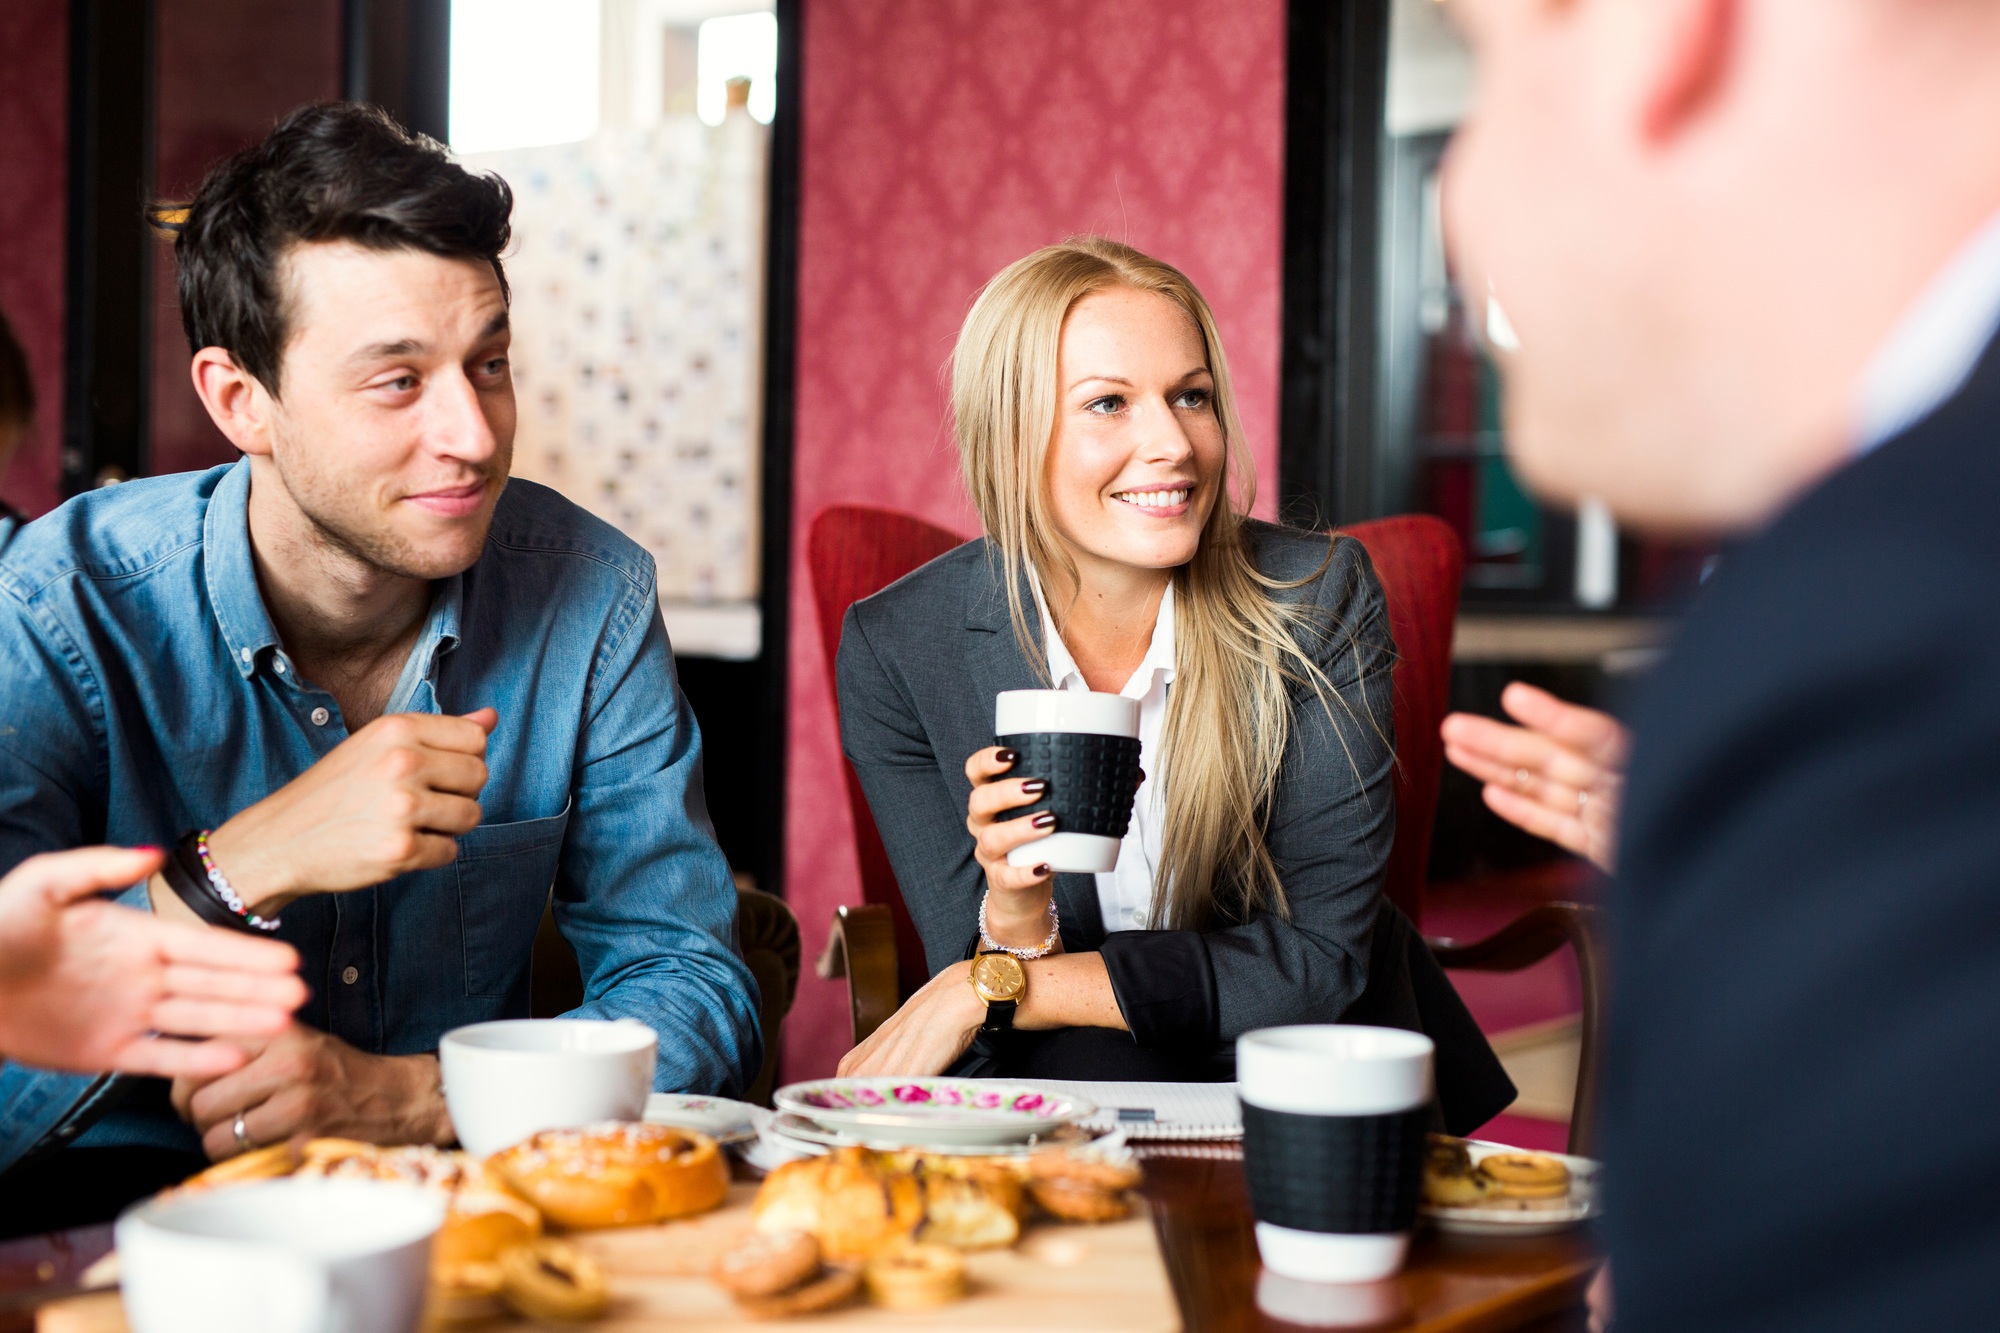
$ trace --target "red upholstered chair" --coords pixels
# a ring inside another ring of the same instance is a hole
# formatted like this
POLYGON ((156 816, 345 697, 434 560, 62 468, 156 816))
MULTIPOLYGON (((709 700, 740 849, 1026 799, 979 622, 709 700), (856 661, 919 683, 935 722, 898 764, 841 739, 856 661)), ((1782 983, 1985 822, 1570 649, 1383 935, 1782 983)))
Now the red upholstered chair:
MULTIPOLYGON (((1397 745, 1396 799, 1397 827, 1386 873, 1384 893, 1421 927, 1424 884, 1444 758, 1440 726, 1448 708, 1452 642, 1463 569, 1463 552, 1455 532, 1441 519, 1423 515, 1404 515, 1354 525, 1343 530, 1366 546, 1383 588, 1398 654, 1393 677, 1393 703, 1397 745)), ((1523 969, 1568 944, 1576 950, 1582 989, 1581 1056, 1569 1135, 1570 1152, 1587 1153, 1592 1145, 1598 1041, 1604 980, 1594 906, 1552 902, 1535 908, 1483 940, 1467 944, 1441 939, 1428 940, 1434 956, 1447 968, 1507 972, 1523 969)))
MULTIPOLYGON (((1393 674, 1393 702, 1397 744, 1397 829, 1386 873, 1385 894, 1421 926, 1423 890, 1444 754, 1439 727, 1448 707, 1452 643, 1463 565, 1463 552, 1451 527, 1433 516, 1405 515, 1359 524, 1344 531, 1366 546, 1383 587, 1398 655, 1393 674)), ((848 789, 862 873, 864 906, 839 909, 818 974, 848 977, 854 1042, 862 1041, 926 979, 923 954, 856 775, 847 764, 848 789)), ((810 527, 808 554, 830 684, 833 680, 840 625, 847 607, 958 544, 962 538, 913 517, 859 505, 823 510, 810 527)), ((1593 908, 1560 902, 1536 908, 1485 940, 1463 945, 1442 939, 1429 942, 1445 967, 1513 972, 1570 943, 1577 949, 1583 992, 1583 1057, 1570 1134, 1571 1151, 1588 1151, 1601 985, 1593 908)))
MULTIPOLYGON (((860 866, 864 907, 838 909, 828 949, 817 966, 821 977, 848 975, 853 1025, 857 1044, 928 978, 924 953, 853 766, 842 759, 860 866)), ((847 608, 966 541, 964 537, 904 513, 867 506, 843 505, 823 509, 811 522, 807 542, 808 565, 816 603, 829 689, 838 707, 836 665, 842 624, 847 608)))

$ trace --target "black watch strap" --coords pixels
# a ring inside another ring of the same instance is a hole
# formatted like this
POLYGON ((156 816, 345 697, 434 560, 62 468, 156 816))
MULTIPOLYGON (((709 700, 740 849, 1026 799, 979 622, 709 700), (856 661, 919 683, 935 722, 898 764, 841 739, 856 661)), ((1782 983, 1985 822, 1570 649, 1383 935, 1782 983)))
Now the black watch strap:
POLYGON ((212 926, 241 933, 264 934, 227 906, 209 882, 196 845, 198 833, 190 832, 176 845, 165 859, 161 869, 162 876, 173 891, 201 920, 212 926))
POLYGON ((995 1033, 1011 1031, 1018 1003, 1016 1000, 990 1001, 987 1006, 986 1018, 979 1030, 983 1032, 995 1033))

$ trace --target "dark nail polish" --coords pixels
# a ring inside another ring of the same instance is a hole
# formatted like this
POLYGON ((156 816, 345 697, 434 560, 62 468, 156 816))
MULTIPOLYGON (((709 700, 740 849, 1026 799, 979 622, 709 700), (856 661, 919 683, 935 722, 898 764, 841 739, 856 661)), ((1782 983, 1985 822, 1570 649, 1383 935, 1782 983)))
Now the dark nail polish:
POLYGON ((1004 766, 1010 767, 1018 761, 1020 756, 1017 751, 1007 748, 1001 748, 996 753, 995 758, 996 762, 1004 766))
POLYGON ((1033 872, 1036 878, 1046 878, 1052 874, 1052 867, 1048 864, 1044 863, 1036 866, 1033 872))
POLYGON ((1022 783, 1022 790, 1025 795, 1038 796, 1047 790, 1048 784, 1046 780, 1037 778, 1027 780, 1022 783))
POLYGON ((1051 828, 1055 823, 1055 814, 1051 811, 1045 811, 1032 816, 1031 825, 1037 828, 1051 828))

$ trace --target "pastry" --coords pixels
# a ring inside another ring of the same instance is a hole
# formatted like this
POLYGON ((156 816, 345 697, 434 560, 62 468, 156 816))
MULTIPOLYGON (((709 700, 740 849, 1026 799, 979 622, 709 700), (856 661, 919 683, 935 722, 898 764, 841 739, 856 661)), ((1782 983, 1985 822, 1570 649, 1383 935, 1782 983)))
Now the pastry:
POLYGON ((695 1214, 719 1206, 728 1191, 728 1168, 713 1138, 673 1126, 626 1122, 610 1122, 584 1128, 544 1131, 489 1158, 489 1164, 504 1181, 559 1226, 582 1229, 642 1224, 695 1214))
POLYGON ((826 1310, 849 1302, 860 1289, 862 1279, 859 1270, 842 1267, 828 1267, 816 1278, 800 1286, 766 1297, 738 1298, 738 1307, 750 1317, 763 1319, 781 1318, 826 1310))
POLYGON ((908 1243, 888 1247, 865 1265, 863 1275, 870 1299, 889 1309, 922 1309, 946 1304, 963 1296, 965 1284, 965 1263, 957 1251, 944 1245, 908 1243))
POLYGON ((1038 1181, 1056 1181, 1114 1192, 1136 1187, 1143 1178, 1143 1172, 1128 1151, 1116 1152, 1092 1148, 1070 1148, 1038 1153, 1029 1158, 1029 1171, 1032 1179, 1038 1181))
POLYGON ((807 1231, 818 1240, 824 1257, 831 1261, 866 1259, 890 1243, 909 1238, 924 1218, 923 1190, 915 1174, 891 1169, 880 1155, 863 1148, 842 1148, 820 1157, 785 1163, 768 1174, 751 1208, 755 1225, 760 1232, 807 1231))
POLYGON ((608 1304, 609 1292, 607 1280, 599 1264, 567 1241, 545 1238, 509 1249, 498 1260, 503 1298, 518 1312, 531 1318, 562 1321, 592 1318, 602 1313, 608 1304))
POLYGON ((434 1274, 463 1265, 492 1264, 504 1250, 537 1238, 543 1230, 541 1213, 508 1190, 502 1180, 483 1163, 465 1153, 422 1146, 383 1148, 351 1140, 325 1139, 306 1142, 297 1175, 386 1181, 416 1185, 446 1194, 450 1204, 432 1249, 434 1274))
POLYGON ((921 1234, 924 1241, 964 1249, 983 1249, 1010 1246, 1019 1238, 1024 1204, 1021 1183, 1010 1175, 996 1172, 968 1174, 936 1174, 927 1171, 923 1176, 925 1222, 921 1234))
POLYGON ((1132 1205, 1124 1192, 1105 1190, 1086 1183, 1061 1179, 1038 1179, 1031 1182, 1030 1189, 1037 1204, 1059 1220, 1092 1223, 1119 1220, 1129 1215, 1132 1205))
POLYGON ((1478 1173, 1495 1183, 1499 1194, 1514 1199, 1560 1199, 1568 1195, 1570 1182, 1570 1171, 1561 1161, 1543 1154, 1523 1152, 1493 1153, 1479 1161, 1478 1173))
POLYGON ((743 1243, 723 1255, 712 1272, 715 1280, 738 1299, 770 1296, 801 1285, 818 1274, 820 1267, 820 1247, 812 1235, 802 1231, 753 1232, 743 1243))
POLYGON ((1423 1198, 1428 1205, 1439 1207, 1467 1207, 1480 1205, 1497 1192, 1497 1184, 1476 1170, 1464 1141, 1432 1134, 1427 1147, 1423 1181, 1423 1198))
POLYGON ((296 1140, 267 1145, 224 1160, 187 1179, 177 1189, 196 1190, 218 1186, 286 1176, 292 1174, 300 1162, 300 1150, 296 1140))

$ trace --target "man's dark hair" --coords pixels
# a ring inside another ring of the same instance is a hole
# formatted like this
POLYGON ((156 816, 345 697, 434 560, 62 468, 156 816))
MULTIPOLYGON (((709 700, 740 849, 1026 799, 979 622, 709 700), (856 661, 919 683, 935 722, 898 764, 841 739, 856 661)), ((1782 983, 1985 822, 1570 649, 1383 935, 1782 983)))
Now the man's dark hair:
POLYGON ((380 250, 414 249, 445 257, 489 262, 506 296, 507 286, 500 256, 510 238, 511 189, 496 175, 475 175, 453 161, 442 144, 409 132, 377 108, 355 103, 329 102, 307 105, 287 115, 262 142, 227 158, 208 173, 179 225, 175 247, 181 313, 191 352, 212 345, 228 350, 237 365, 277 394, 291 311, 282 277, 287 252, 298 243, 345 241, 380 250))
POLYGON ((24 426, 32 420, 35 408, 35 397, 31 374, 24 352, 13 335, 4 313, 0 311, 0 426, 24 426))

